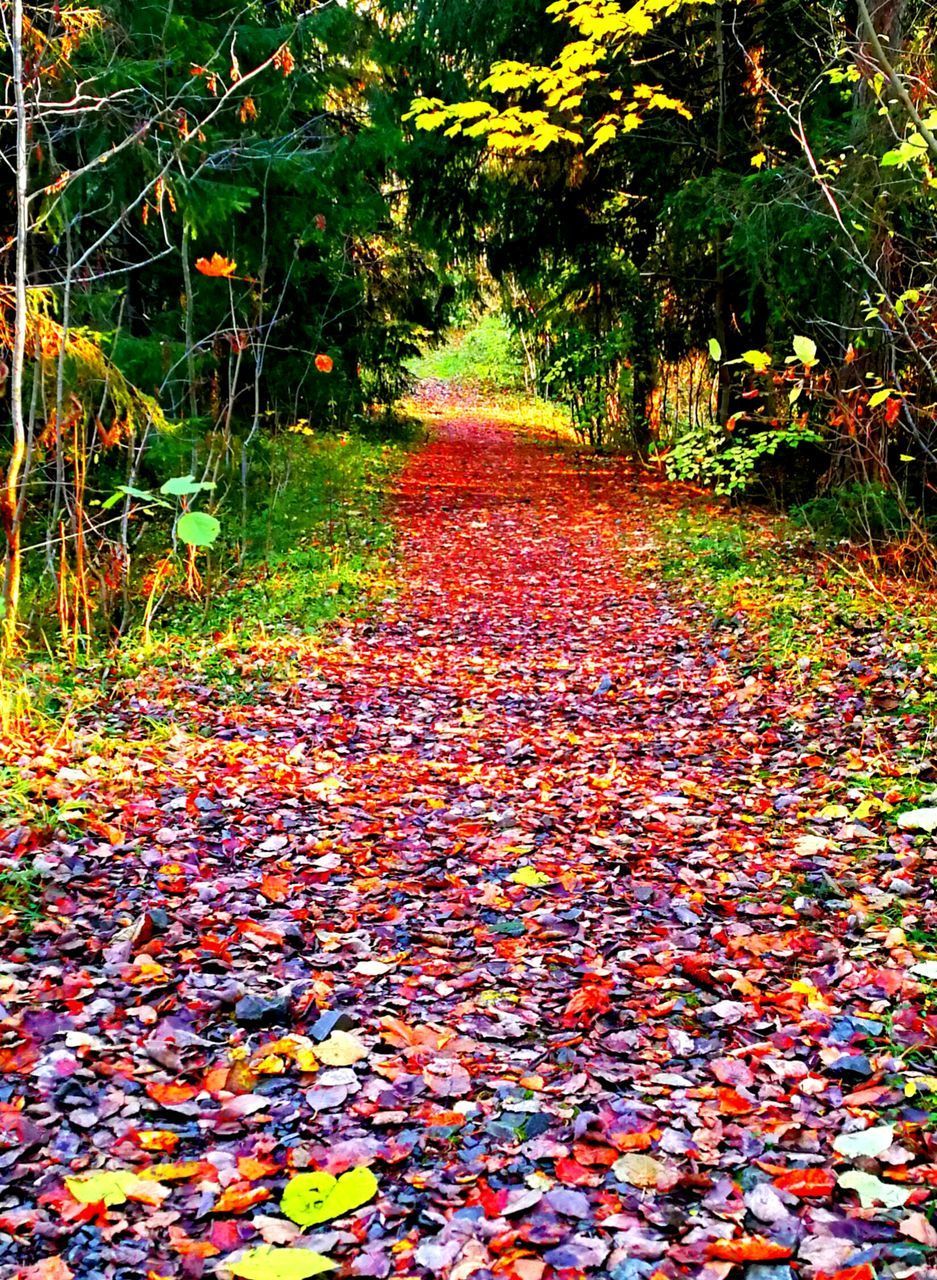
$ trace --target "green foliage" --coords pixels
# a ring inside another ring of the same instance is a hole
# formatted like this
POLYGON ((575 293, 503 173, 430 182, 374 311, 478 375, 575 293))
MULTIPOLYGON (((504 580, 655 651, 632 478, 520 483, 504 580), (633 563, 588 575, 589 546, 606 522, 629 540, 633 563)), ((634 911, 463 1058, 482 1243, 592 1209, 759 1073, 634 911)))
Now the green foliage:
POLYGON ((895 492, 880 483, 856 483, 840 487, 791 509, 791 516, 796 525, 809 530, 819 543, 830 544, 845 540, 864 542, 884 542, 903 537, 909 530, 909 515, 895 492))
POLYGON ((524 384, 522 356, 517 337, 509 328, 503 316, 497 313, 486 313, 466 330, 453 332, 445 344, 420 356, 410 364, 411 371, 418 379, 437 379, 466 385, 509 390, 522 388, 524 384))
POLYGON ((42 905, 41 882, 38 873, 28 865, 23 867, 0 867, 0 915, 12 914, 18 924, 28 932, 42 916, 42 905))
POLYGON ((765 460, 773 457, 782 449, 795 450, 806 444, 817 444, 822 440, 818 433, 793 426, 782 426, 732 433, 715 421, 675 424, 675 440, 666 458, 667 472, 674 479, 704 484, 722 496, 738 496, 752 490, 757 484, 760 470, 765 460))

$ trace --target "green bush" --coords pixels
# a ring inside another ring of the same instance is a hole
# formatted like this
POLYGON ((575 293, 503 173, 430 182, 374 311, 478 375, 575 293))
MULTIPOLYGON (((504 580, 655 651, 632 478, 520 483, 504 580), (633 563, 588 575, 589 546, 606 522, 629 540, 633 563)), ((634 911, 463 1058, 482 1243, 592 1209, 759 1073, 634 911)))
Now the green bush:
POLYGON ((793 508, 791 514, 795 523, 809 530, 820 543, 831 543, 844 540, 870 542, 882 542, 901 537, 908 530, 909 524, 906 510, 895 493, 879 483, 857 483, 841 487, 793 508))

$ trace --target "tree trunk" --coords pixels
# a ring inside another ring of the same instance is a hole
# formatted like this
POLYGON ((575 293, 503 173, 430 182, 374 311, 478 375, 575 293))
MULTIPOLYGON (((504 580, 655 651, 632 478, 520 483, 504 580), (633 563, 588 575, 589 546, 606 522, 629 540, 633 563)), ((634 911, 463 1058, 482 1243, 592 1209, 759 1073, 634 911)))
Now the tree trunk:
POLYGON ((17 236, 15 264, 15 322, 11 372, 11 411, 13 434, 12 450, 4 481, 2 514, 6 541, 6 562, 3 586, 2 646, 4 654, 10 654, 16 642, 22 571, 23 471, 27 456, 27 434, 24 413, 24 376, 27 318, 28 151, 28 126, 24 79, 23 40, 24 23, 23 0, 14 0, 12 26, 10 33, 14 84, 16 139, 16 214, 17 236))

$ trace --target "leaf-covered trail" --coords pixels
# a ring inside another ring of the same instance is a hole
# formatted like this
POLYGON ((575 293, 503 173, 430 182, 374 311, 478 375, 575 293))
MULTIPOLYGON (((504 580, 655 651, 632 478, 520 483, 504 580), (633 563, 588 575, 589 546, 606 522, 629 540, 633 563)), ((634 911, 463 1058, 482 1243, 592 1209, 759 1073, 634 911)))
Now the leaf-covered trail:
MULTIPOLYGON (((62 882, 61 914, 9 965, 4 1004, 21 1041, 4 1040, 6 1161, 0 1263, 61 1255, 75 1276, 199 1276, 255 1244, 310 1244, 352 1275, 568 1277, 601 1269, 622 1280, 653 1275, 721 1278, 746 1259, 751 1280, 782 1280, 871 1263, 855 1280, 867 1280, 891 1261, 922 1276, 934 1230, 918 1210, 937 1180, 932 1131, 902 1092, 899 1055, 933 1044, 934 1017, 900 953, 858 948, 814 901, 792 905, 790 874, 825 847, 803 818, 824 733, 850 748, 836 699, 793 709, 783 686, 745 685, 704 611, 672 600, 645 574, 628 575, 627 546, 644 542, 640 501, 624 467, 551 451, 469 416, 444 424, 404 471, 399 500, 404 588, 369 620, 340 626, 299 678, 250 708, 219 707, 190 688, 193 735, 171 755, 158 786, 145 779, 125 795, 125 843, 91 850, 61 845, 45 855, 62 882), (300 1169, 343 1170, 371 1166, 380 1190, 364 1209, 304 1231, 278 1209, 284 1184, 300 1169), (108 1210, 78 1204, 62 1178, 94 1168, 132 1170, 152 1189, 108 1210), (839 1134, 904 1119, 872 1158, 834 1151, 839 1134), (860 1201, 837 1177, 854 1170, 886 1180, 893 1205, 860 1201)), ((924 876, 909 835, 900 874, 924 876)), ((857 833, 835 831, 846 861, 857 833)))

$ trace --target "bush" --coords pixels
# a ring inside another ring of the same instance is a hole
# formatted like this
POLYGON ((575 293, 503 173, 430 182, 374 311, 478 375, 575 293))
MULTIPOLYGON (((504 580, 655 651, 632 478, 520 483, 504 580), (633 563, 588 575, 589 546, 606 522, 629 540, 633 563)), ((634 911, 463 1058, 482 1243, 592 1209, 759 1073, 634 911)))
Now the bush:
POLYGON ((906 512, 896 493, 877 483, 855 483, 838 489, 793 508, 791 514, 796 524, 809 530, 820 543, 831 543, 844 540, 867 542, 885 542, 902 536, 908 531, 909 523, 906 512))

